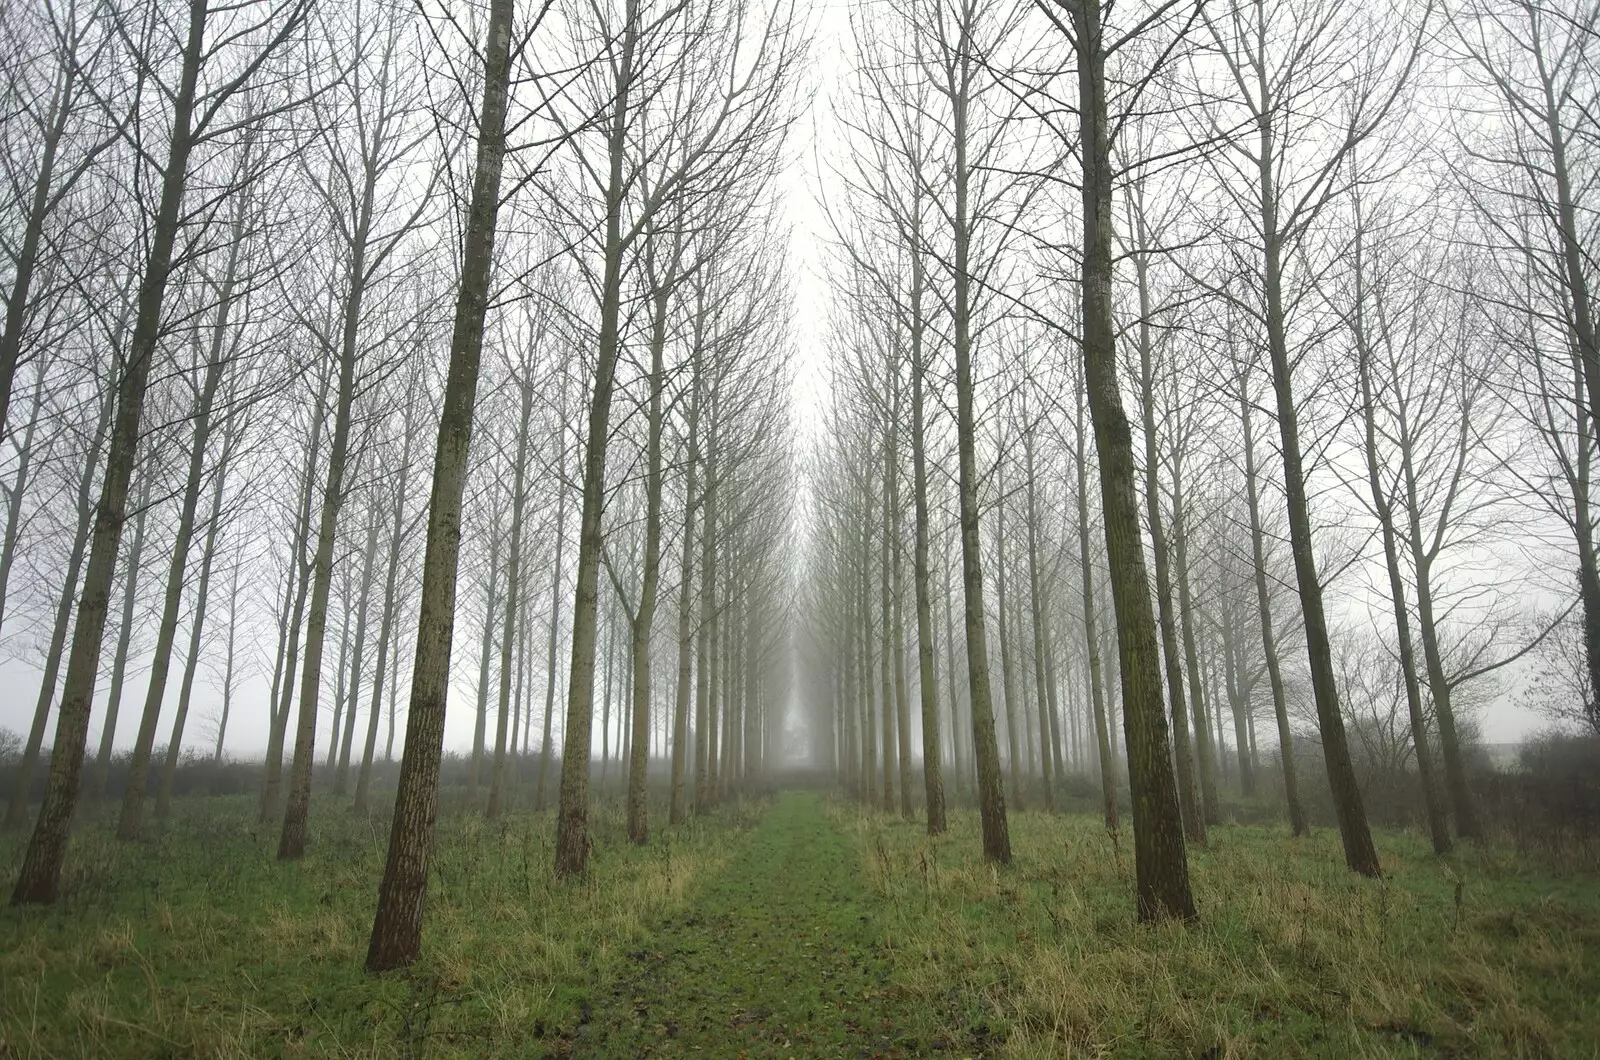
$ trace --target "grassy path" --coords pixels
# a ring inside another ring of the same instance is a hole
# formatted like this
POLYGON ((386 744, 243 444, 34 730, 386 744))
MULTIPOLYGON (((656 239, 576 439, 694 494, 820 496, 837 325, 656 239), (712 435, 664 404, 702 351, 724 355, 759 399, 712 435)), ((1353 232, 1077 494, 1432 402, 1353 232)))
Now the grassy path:
POLYGON ((601 994, 589 1019, 569 1040, 571 1057, 708 1055, 725 1056, 888 1057, 922 1055, 939 1045, 923 1039, 925 1022, 889 980, 890 961, 882 947, 878 902, 862 883, 860 852, 825 811, 821 796, 809 793, 781 794, 744 846, 715 877, 706 881, 683 914, 664 924, 627 958, 626 968, 601 994))

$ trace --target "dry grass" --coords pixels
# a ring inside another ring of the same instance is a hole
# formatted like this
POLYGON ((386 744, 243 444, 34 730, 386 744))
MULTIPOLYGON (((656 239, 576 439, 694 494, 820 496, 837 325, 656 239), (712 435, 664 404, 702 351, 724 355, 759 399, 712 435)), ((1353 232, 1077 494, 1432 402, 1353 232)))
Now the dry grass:
POLYGON ((1131 855, 1091 817, 1012 814, 1013 866, 998 870, 981 862, 975 814, 956 814, 948 837, 932 842, 914 826, 839 805, 834 815, 856 833, 868 879, 892 910, 886 917, 899 981, 915 998, 941 1011, 952 1039, 1004 1042, 995 1050, 1010 1056, 1600 1056, 1600 890, 1594 877, 1544 875, 1511 861, 1502 850, 1464 850, 1448 862, 1436 860, 1416 838, 1393 833, 1378 837, 1387 878, 1370 881, 1345 872, 1336 833, 1324 831, 1302 842, 1270 828, 1229 826, 1213 829, 1209 848, 1191 851, 1190 867, 1202 918, 1195 925, 1137 925, 1133 919, 1131 855))

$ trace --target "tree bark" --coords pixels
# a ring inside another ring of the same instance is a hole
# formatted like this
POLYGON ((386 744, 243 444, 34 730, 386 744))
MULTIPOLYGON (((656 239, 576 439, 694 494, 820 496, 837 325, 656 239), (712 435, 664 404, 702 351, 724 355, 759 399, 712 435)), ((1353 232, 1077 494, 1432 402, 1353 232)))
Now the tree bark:
POLYGON ((193 541, 197 509, 204 483, 205 457, 213 426, 212 419, 216 396, 227 368, 226 339, 233 302, 242 234, 243 196, 233 225, 233 237, 207 353, 206 369, 195 407, 188 472, 169 564, 163 605, 140 724, 132 755, 117 828, 117 838, 127 841, 138 837, 151 754, 165 696, 186 579, 188 558, 193 541))
POLYGON ((1282 298, 1281 234, 1277 214, 1271 112, 1260 118, 1258 166, 1262 208, 1261 229, 1264 234, 1263 270, 1266 302, 1265 320, 1279 431, 1291 544, 1300 596, 1310 668, 1325 761, 1347 864, 1352 871, 1375 878, 1381 871, 1349 754, 1332 661, 1320 580, 1316 568, 1289 355, 1282 298))
POLYGON ((370 972, 409 966, 420 951, 423 908, 435 820, 456 591, 462 501, 490 281, 505 142, 513 0, 490 0, 484 49, 485 79, 472 192, 467 215, 449 366, 437 442, 407 730, 388 852, 366 964, 370 972))
POLYGON ((1267 580, 1264 539, 1259 496, 1247 371, 1241 368, 1238 378, 1246 492, 1252 544, 1252 561, 1264 660, 1274 705, 1286 802, 1293 836, 1309 835, 1309 825, 1298 795, 1297 772, 1287 712, 1286 696, 1276 645, 1276 636, 1267 580))
POLYGON ((504 798, 506 753, 511 706, 513 651, 516 639, 517 610, 522 604, 520 589, 523 521, 524 517, 526 464, 533 394, 531 380, 518 380, 520 399, 516 455, 514 459, 511 532, 507 565, 507 579, 501 641, 496 739, 489 798, 486 815, 491 820, 499 818, 504 798))
POLYGON ((116 406, 88 561, 78 608, 45 798, 12 894, 12 905, 54 902, 80 787, 79 782, 110 595, 150 374, 161 330, 161 313, 179 227, 193 137, 192 127, 199 71, 203 61, 207 0, 191 0, 178 89, 171 97, 171 132, 158 205, 137 298, 135 326, 116 388, 116 406))
POLYGON ((20 828, 25 821, 30 799, 33 779, 41 752, 73 613, 72 609, 97 513, 90 501, 100 453, 112 417, 114 388, 108 386, 85 455, 76 495, 77 523, 67 559, 64 580, 58 600, 32 722, 16 776, 4 823, 6 829, 20 828))
POLYGON ((1382 482, 1377 445, 1377 430, 1370 353, 1365 327, 1363 252, 1359 214, 1355 256, 1356 301, 1353 322, 1357 350, 1368 483, 1379 524, 1396 630, 1396 644, 1406 695, 1409 721, 1423 794, 1424 810, 1435 855, 1443 855, 1451 851, 1451 839, 1435 785, 1410 626, 1410 616, 1400 567, 1391 500, 1382 482))
POLYGON ((184 672, 180 682, 180 692, 156 800, 155 814, 158 819, 164 819, 169 815, 175 777, 201 651, 203 646, 204 625, 208 610, 210 584, 222 518, 222 507, 227 481, 227 467, 233 442, 231 424, 222 454, 214 471, 215 480, 205 539, 202 545, 201 563, 191 624, 190 637, 184 672))
POLYGON ((590 845, 587 814, 593 704, 599 564, 604 543, 601 528, 605 466, 619 337, 621 289, 623 275, 622 204, 626 189, 623 174, 639 21, 638 0, 628 0, 609 131, 604 257, 597 361, 587 427, 566 718, 556 837, 555 872, 562 877, 581 875, 586 869, 590 845))
POLYGON ((920 202, 913 234, 911 304, 912 429, 911 436, 915 532, 913 576, 916 605, 918 668, 921 714, 926 825, 929 836, 944 834, 947 828, 941 758, 942 751, 934 642, 936 634, 933 624, 929 548, 930 525, 927 490, 924 393, 926 370, 923 340, 924 323, 921 300, 925 284, 920 246, 920 202))
POLYGON ((1103 688, 1096 617, 1095 595, 1090 540, 1086 436, 1084 420, 1084 403, 1079 401, 1074 419, 1077 522, 1085 653, 1096 735, 1096 746, 1100 769, 1103 815, 1107 829, 1114 832, 1118 827, 1116 763, 1110 740, 1109 726, 1103 688))
POLYGON ((1105 89, 1105 46, 1101 7, 1097 0, 1084 0, 1070 10, 1076 35, 1083 184, 1082 342, 1087 394, 1099 457, 1102 504, 1121 667, 1123 709, 1134 823, 1137 910, 1140 920, 1194 917, 1178 796, 1172 773, 1155 632, 1139 527, 1131 428, 1123 409, 1118 386, 1112 303, 1113 185, 1105 89))

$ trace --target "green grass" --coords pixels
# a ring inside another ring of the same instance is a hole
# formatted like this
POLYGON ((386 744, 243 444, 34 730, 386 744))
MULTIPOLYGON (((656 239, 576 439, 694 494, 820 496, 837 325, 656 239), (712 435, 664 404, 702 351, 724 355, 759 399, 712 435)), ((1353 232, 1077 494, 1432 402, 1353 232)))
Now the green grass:
POLYGON ((662 924, 628 959, 627 971, 613 982, 592 1020, 573 1037, 573 1055, 620 1057, 667 1055, 850 1057, 915 1056, 950 1047, 929 1009, 912 1004, 897 982, 882 928, 883 905, 868 888, 854 841, 827 817, 821 797, 807 792, 780 795, 755 835, 698 892, 688 910, 662 924))
MULTIPOLYGON (((522 812, 492 826, 471 814, 441 816, 422 961, 410 973, 370 977, 361 972, 386 836, 384 825, 317 802, 312 853, 297 865, 274 862, 276 829, 256 829, 249 800, 180 800, 174 820, 140 844, 117 844, 104 823, 87 823, 73 840, 63 901, 55 907, 0 910, 0 1057, 955 1056, 1438 1056, 1600 1056, 1600 879, 1542 872, 1491 846, 1439 861, 1414 836, 1379 834, 1386 879, 1370 881, 1346 873, 1334 832, 1298 841, 1269 826, 1217 827, 1208 848, 1190 852, 1200 920, 1191 926, 1135 924, 1127 833, 1118 848, 1091 815, 1012 814, 1013 865, 997 869, 982 862, 974 814, 954 813, 950 835, 930 841, 920 827, 811 793, 786 793, 772 802, 736 804, 637 849, 626 844, 616 803, 596 807, 592 872, 580 882, 551 877, 552 818, 522 812)), ((0 836, 0 873, 13 877, 25 836, 0 836)))
MULTIPOLYGON (((80 828, 69 851, 63 900, 55 906, 0 910, 0 1057, 234 1057, 543 1055, 557 1050, 590 1005, 595 987, 653 921, 683 906, 692 885, 740 848, 755 812, 734 807, 636 848, 626 845, 616 804, 596 807, 593 869, 582 882, 556 882, 551 873, 553 817, 521 813, 492 824, 475 815, 442 816, 429 891, 423 959, 407 974, 371 977, 362 972, 387 836, 386 826, 324 803, 313 804, 313 847, 301 863, 275 862, 276 829, 255 827, 252 800, 179 800, 170 825, 147 841, 120 845, 102 823, 80 828)), ((13 880, 25 836, 0 838, 0 873, 13 880)))
POLYGON ((1382 832, 1377 838, 1387 878, 1374 882, 1346 872, 1336 831, 1297 841, 1278 828, 1233 825, 1212 829, 1210 847, 1190 850, 1191 877, 1201 916, 1195 925, 1138 925, 1133 918, 1130 836, 1115 844, 1093 816, 1012 815, 1013 865, 998 870, 981 862, 976 815, 956 814, 949 836, 930 842, 919 827, 840 806, 834 816, 855 834, 863 865, 880 900, 899 981, 912 999, 939 1012, 945 1033, 958 1041, 978 1027, 1010 1056, 1323 1056, 1600 1056, 1600 879, 1544 874, 1497 849, 1464 849, 1448 861, 1438 860, 1416 837, 1382 832))

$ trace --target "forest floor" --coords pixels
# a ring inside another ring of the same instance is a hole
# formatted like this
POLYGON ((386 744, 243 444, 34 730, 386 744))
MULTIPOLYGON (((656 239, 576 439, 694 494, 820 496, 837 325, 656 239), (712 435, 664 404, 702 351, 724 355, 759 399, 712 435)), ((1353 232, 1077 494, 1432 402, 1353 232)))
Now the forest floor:
MULTIPOLYGON (((1087 814, 1012 813, 1013 865, 998 869, 982 863, 975 813, 954 812, 949 835, 930 840, 920 826, 807 791, 727 807, 637 848, 626 843, 616 802, 600 802, 593 815, 596 848, 585 880, 561 882, 551 876, 552 815, 521 812, 493 824, 467 812, 441 815, 422 961, 406 974, 371 977, 361 973, 386 827, 317 802, 312 853, 297 865, 272 861, 276 829, 256 827, 247 800, 181 799, 173 820, 133 845, 116 843, 105 821, 86 820, 73 840, 63 900, 54 908, 0 909, 0 1057, 790 1056, 805 1057, 1017 1056, 1600 1056, 1600 880, 1592 873, 1552 873, 1492 845, 1438 860, 1416 836, 1380 832, 1383 881, 1350 876, 1331 829, 1297 841, 1275 827, 1223 825, 1189 858, 1201 919, 1187 927, 1133 922, 1130 852, 1087 814)), ((24 836, 0 835, 0 874, 14 876, 24 836)))

